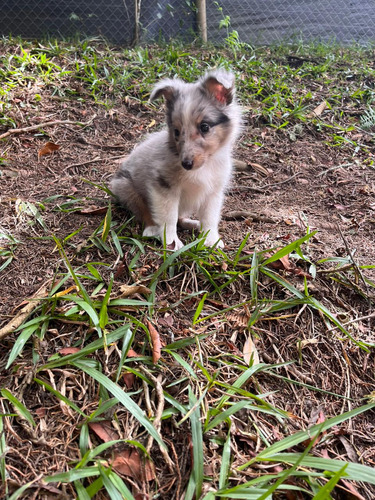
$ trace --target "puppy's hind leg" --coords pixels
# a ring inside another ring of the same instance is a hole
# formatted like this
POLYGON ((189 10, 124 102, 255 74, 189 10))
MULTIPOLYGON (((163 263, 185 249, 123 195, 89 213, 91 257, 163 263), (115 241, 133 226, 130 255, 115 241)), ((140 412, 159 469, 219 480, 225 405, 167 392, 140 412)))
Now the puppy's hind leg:
POLYGON ((200 231, 201 226, 200 221, 184 217, 180 217, 178 220, 178 226, 184 229, 192 231, 200 231))
POLYGON ((134 188, 132 180, 123 173, 127 171, 120 170, 111 182, 110 185, 110 189, 120 203, 126 207, 135 215, 136 219, 144 224, 146 228, 154 225, 154 224, 150 210, 146 202, 143 198, 134 188))

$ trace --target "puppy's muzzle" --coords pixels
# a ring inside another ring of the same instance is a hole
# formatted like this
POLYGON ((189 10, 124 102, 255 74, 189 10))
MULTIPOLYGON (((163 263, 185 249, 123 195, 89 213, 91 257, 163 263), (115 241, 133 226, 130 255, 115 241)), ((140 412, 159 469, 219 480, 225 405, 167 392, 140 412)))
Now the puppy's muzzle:
POLYGON ((183 160, 182 163, 181 162, 183 168, 187 170, 191 170, 193 168, 193 164, 194 164, 193 160, 183 160))

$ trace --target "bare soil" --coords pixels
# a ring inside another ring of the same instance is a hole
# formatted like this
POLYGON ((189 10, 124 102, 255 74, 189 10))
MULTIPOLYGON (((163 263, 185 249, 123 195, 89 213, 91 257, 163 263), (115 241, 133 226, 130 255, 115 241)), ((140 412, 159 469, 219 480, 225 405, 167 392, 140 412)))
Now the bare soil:
MULTIPOLYGON (((12 135, 0 144, 7 153, 7 163, 1 167, 0 228, 20 241, 13 262, 0 274, 0 329, 8 323, 32 295, 66 269, 51 235, 63 239, 81 228, 65 245, 66 252, 74 267, 89 262, 107 262, 110 267, 102 273, 108 278, 110 270, 115 273, 114 290, 158 267, 160 260, 153 250, 155 242, 145 242, 147 251, 142 258, 142 266, 133 275, 117 272, 121 263, 87 242, 105 216, 95 209, 108 207, 108 195, 85 180, 106 186, 121 157, 127 155, 139 140, 163 122, 163 113, 142 105, 131 99, 119 102, 110 110, 98 105, 44 95, 39 107, 26 101, 15 103, 14 114, 20 126, 56 120, 93 121, 87 126, 62 124, 44 128, 44 135, 37 131, 12 135), (19 209, 21 200, 37 205, 47 230, 19 209), (73 197, 80 199, 81 211, 63 212, 57 208, 73 197), (48 140, 59 145, 61 149, 38 159, 38 153, 48 140)), ((334 147, 326 143, 328 137, 307 122, 294 134, 259 123, 247 109, 243 134, 234 155, 249 166, 245 172, 236 172, 224 206, 221 231, 228 253, 235 252, 246 234, 251 233, 243 252, 282 246, 306 234, 307 228, 318 231, 308 244, 308 256, 314 262, 327 257, 345 257, 350 249, 356 265, 374 264, 375 244, 375 170, 371 160, 375 160, 374 136, 354 130, 351 139, 366 146, 353 153, 353 147, 334 147), (248 212, 227 220, 232 211, 248 212), (256 138, 263 146, 253 145, 256 138)), ((367 353, 326 326, 321 316, 306 309, 283 311, 278 318, 263 319, 255 325, 256 345, 261 361, 271 364, 294 360, 298 362, 280 370, 280 379, 263 373, 247 388, 271 393, 268 401, 294 415, 285 426, 260 414, 253 417, 269 442, 360 405, 374 389, 375 356, 372 348, 367 353), (306 384, 301 386, 286 382, 282 377, 306 384), (327 392, 313 391, 310 386, 327 392)), ((49 328, 40 344, 26 347, 14 368, 4 369, 17 334, 1 338, 0 383, 21 399, 37 421, 37 429, 31 430, 21 418, 5 422, 7 449, 6 461, 10 484, 16 486, 34 479, 35 485, 28 498, 73 498, 70 485, 44 486, 40 477, 70 469, 70 463, 79 458, 79 416, 63 407, 32 380, 36 370, 31 357, 38 351, 40 366, 52 354, 72 344, 87 333, 68 324, 49 328)), ((357 341, 374 342, 373 288, 352 271, 345 286, 334 279, 335 274, 324 273, 335 264, 321 264, 316 279, 309 281, 309 292, 349 326, 351 334, 357 341)), ((375 414, 372 410, 336 428, 316 448, 317 455, 375 465, 375 414)), ((176 277, 157 287, 157 308, 153 319, 165 343, 192 335, 191 318, 198 302, 185 302, 166 315, 160 305, 177 302, 181 292, 195 291, 194 279, 183 282, 176 277)), ((246 334, 247 309, 240 308, 227 316, 225 323, 219 321, 195 329, 195 333, 216 332, 202 342, 203 359, 242 352, 246 334)), ((191 465, 189 454, 190 439, 184 427, 177 430, 165 423, 163 435, 172 443, 179 472, 177 480, 168 470, 156 446, 153 454, 162 498, 176 498, 186 485, 191 465)), ((86 411, 93 411, 100 397, 92 383, 68 369, 42 375, 86 411)), ((243 463, 254 455, 260 445, 237 415, 233 428, 237 448, 234 452, 234 465, 243 463)), ((216 298, 224 306, 249 299, 249 285, 244 279, 216 298)), ((220 469, 219 457, 213 444, 206 443, 205 458, 206 473, 216 475, 220 469)), ((346 483, 336 498, 359 498, 358 491, 367 499, 374 498, 375 491, 362 484, 350 493, 346 483)), ((132 433, 127 415, 124 411, 118 415, 123 437, 136 440, 137 432, 132 433)), ((263 280, 260 286, 263 294, 278 296, 274 284, 263 280)), ((281 271, 293 284, 303 290, 303 278, 281 271)), ((126 222, 128 215, 114 205, 112 218, 126 222)), ((140 227, 131 222, 128 229, 130 237, 140 234, 140 227)), ((110 375, 116 369, 114 361, 103 361, 110 375)), ((151 492, 131 478, 135 491, 151 492)), ((362 272, 367 279, 374 279, 374 270, 367 269, 362 272)), ((93 433, 90 438, 95 445, 102 441, 93 433)), ((142 336, 137 333, 136 344, 142 349, 142 336)), ((260 471, 252 469, 246 478, 254 477, 260 471)), ((308 265, 299 263, 308 273, 308 265)), ((134 388, 142 388, 139 380, 134 388)))

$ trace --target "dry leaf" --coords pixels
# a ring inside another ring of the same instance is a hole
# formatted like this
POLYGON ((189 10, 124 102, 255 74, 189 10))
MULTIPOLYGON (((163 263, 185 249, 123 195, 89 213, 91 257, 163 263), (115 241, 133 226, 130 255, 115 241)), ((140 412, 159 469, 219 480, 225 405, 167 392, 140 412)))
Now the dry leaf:
POLYGON ((302 268, 298 267, 295 263, 290 261, 288 255, 285 255, 279 259, 270 263, 269 265, 274 268, 277 269, 281 269, 291 273, 297 276, 300 276, 305 277, 310 280, 312 280, 313 279, 311 275, 303 270, 302 268))
POLYGON ((80 349, 75 347, 67 347, 59 350, 59 352, 60 354, 65 356, 66 355, 72 354, 76 353, 80 351, 80 349))
POLYGON ((301 347, 302 350, 306 346, 314 344, 318 344, 319 342, 320 341, 316 338, 313 338, 309 339, 303 340, 297 344, 301 347))
POLYGON ((127 389, 131 389, 133 387, 135 379, 135 374, 131 372, 127 372, 123 374, 123 379, 127 389))
POLYGON ((108 207, 88 207, 90 208, 83 209, 77 212, 80 214, 85 215, 102 215, 107 213, 108 207))
POLYGON ((110 461, 110 464, 117 473, 129 476, 142 482, 143 480, 150 481, 155 479, 155 473, 151 463, 148 459, 142 460, 137 450, 133 449, 125 449, 120 451, 115 451, 114 455, 114 459, 110 461))
POLYGON ((173 326, 174 321, 172 316, 167 314, 163 317, 165 318, 158 318, 158 324, 160 325, 168 328, 173 326))
POLYGON ((257 163, 254 163, 252 162, 248 164, 256 171, 262 175, 267 176, 271 175, 270 174, 269 170, 265 167, 257 163))
POLYGON ((147 127, 148 128, 152 128, 154 125, 155 127, 156 121, 153 119, 149 124, 147 127))
POLYGON ((103 421, 101 422, 91 422, 88 424, 90 428, 103 442, 107 442, 120 439, 119 435, 116 431, 112 426, 109 421, 103 421))
POLYGON ((127 353, 127 357, 139 357, 139 353, 138 355, 133 349, 129 349, 129 351, 127 353))
POLYGON ((252 340, 251 336, 250 334, 244 344, 243 353, 244 359, 247 365, 250 365, 251 360, 253 361, 252 364, 253 366, 258 364, 260 363, 259 356, 259 355, 252 340))
MULTIPOLYGON (((127 372, 123 374, 123 379, 128 389, 130 389, 133 387, 135 379, 135 374, 131 372, 127 372)), ((128 354, 127 352, 127 357, 131 358, 132 357, 138 357, 139 355, 133 349, 129 349, 128 354)))
POLYGON ((317 117, 321 115, 326 108, 327 107, 327 103, 324 101, 318 105, 313 111, 311 115, 312 116, 317 116, 317 117))
POLYGON ((38 159, 39 161, 40 157, 48 154, 51 154, 60 149, 60 145, 55 144, 51 142, 47 142, 38 152, 38 159))
POLYGON ((151 323, 151 322, 147 320, 146 323, 151 337, 153 353, 152 355, 153 363, 156 364, 160 358, 161 356, 161 349, 162 347, 159 333, 157 331, 151 323))
POLYGON ((150 289, 143 285, 121 285, 120 288, 121 293, 121 297, 128 297, 138 293, 141 294, 149 295, 152 291, 150 289))
POLYGON ((29 316, 33 310, 37 308, 42 299, 48 295, 47 287, 48 281, 42 285, 38 291, 27 301, 25 305, 10 322, 3 326, 0 330, 0 339, 5 337, 10 334, 18 328, 25 320, 29 316))

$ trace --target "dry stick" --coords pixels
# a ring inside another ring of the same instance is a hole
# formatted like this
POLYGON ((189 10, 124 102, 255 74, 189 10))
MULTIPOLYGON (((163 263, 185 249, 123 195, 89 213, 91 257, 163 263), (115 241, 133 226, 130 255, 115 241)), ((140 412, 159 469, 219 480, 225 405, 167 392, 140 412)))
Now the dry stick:
POLYGON ((250 218, 255 221, 260 222, 276 223, 276 221, 275 220, 268 217, 264 216, 248 211, 232 211, 225 214, 224 214, 222 218, 229 221, 232 220, 237 220, 243 218, 250 218))
MULTIPOLYGON (((346 326, 357 322, 366 320, 375 317, 375 312, 371 313, 371 314, 353 319, 342 324, 344 326, 346 326)), ((330 332, 338 328, 340 328, 336 325, 333 326, 326 331, 329 332, 330 332)))
POLYGON ((73 124, 83 126, 87 126, 91 124, 96 117, 95 114, 90 120, 86 122, 82 122, 70 120, 59 120, 48 122, 43 123, 36 125, 31 126, 22 128, 11 129, 1 135, 0 136, 0 140, 14 134, 19 134, 32 131, 51 126, 63 124, 73 124))
POLYGON ((269 184, 262 186, 261 187, 262 190, 272 187, 280 185, 287 183, 291 180, 300 175, 301 175, 302 172, 296 172, 295 174, 284 180, 276 183, 270 184, 269 184))
POLYGON ((48 282, 41 286, 34 296, 30 298, 28 303, 24 306, 10 322, 0 329, 0 339, 4 338, 14 332, 25 320, 30 314, 40 303, 48 294, 47 286, 48 282))
POLYGON ((363 276, 363 274, 361 270, 355 261, 351 251, 347 242, 341 230, 340 225, 336 224, 338 230, 344 243, 347 252, 353 264, 353 266, 355 270, 358 274, 362 281, 365 287, 369 304, 371 304, 371 301, 369 297, 368 287, 366 282, 363 276))
POLYGON ((63 169, 63 172, 75 167, 80 167, 89 164, 94 163, 99 161, 103 161, 103 159, 99 157, 94 158, 94 159, 79 163, 69 165, 63 169))
MULTIPOLYGON (((162 386, 159 380, 153 375, 144 367, 140 367, 144 374, 154 383, 156 391, 158 398, 158 404, 155 417, 153 423, 155 429, 161 437, 160 432, 160 425, 164 408, 165 398, 164 400, 163 390, 162 386)), ((175 471, 173 462, 169 456, 167 451, 164 447, 160 447, 160 450, 171 472, 175 471)), ((153 437, 150 435, 146 449, 149 453, 153 443, 153 437)))

